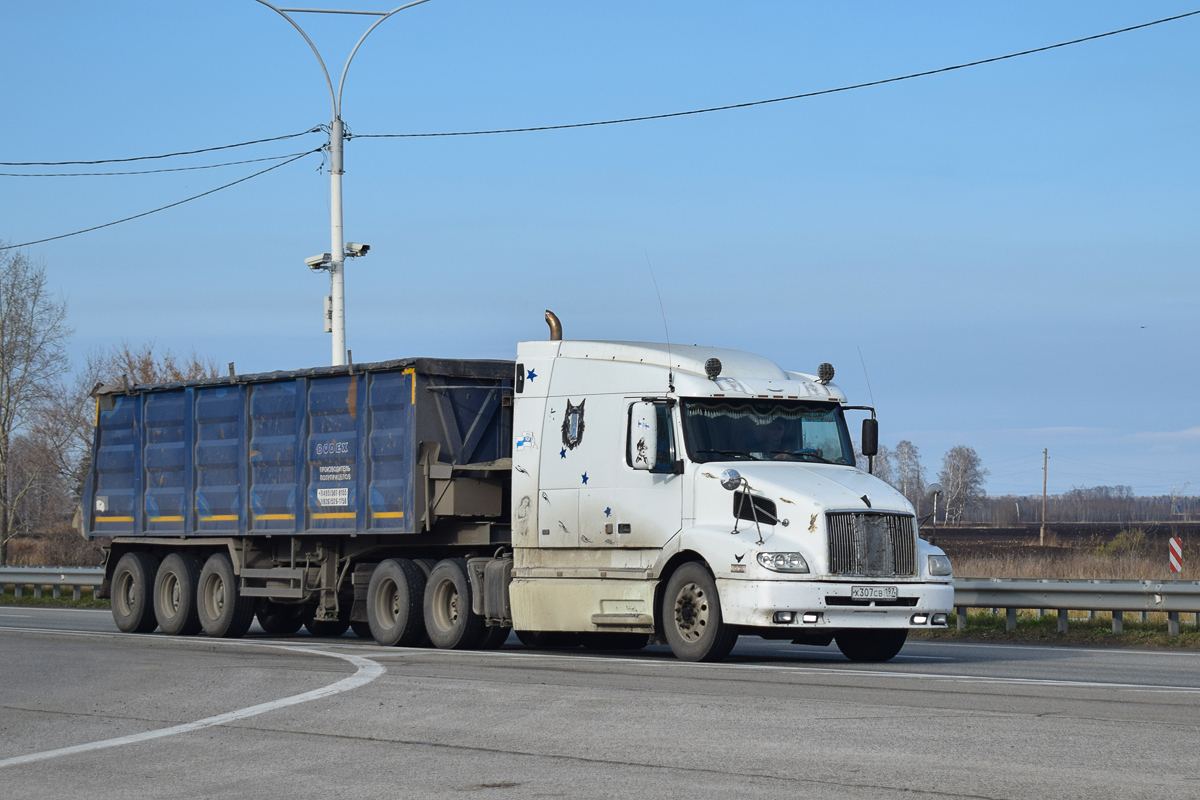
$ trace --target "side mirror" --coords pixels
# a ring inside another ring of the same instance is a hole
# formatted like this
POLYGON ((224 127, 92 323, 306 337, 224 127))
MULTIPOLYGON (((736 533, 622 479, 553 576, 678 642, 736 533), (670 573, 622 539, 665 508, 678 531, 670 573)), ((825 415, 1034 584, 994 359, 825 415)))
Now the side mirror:
POLYGON ((862 424, 861 449, 863 455, 870 457, 877 455, 878 451, 878 424, 876 419, 872 418, 865 418, 862 424))
POLYGON ((943 494, 943 488, 940 484, 935 482, 930 484, 926 487, 925 494, 926 497, 931 499, 938 495, 943 494))
POLYGON ((658 438, 656 405, 651 402, 637 402, 631 408, 628 442, 628 462, 635 470, 651 470, 655 465, 657 457, 657 446, 658 438))

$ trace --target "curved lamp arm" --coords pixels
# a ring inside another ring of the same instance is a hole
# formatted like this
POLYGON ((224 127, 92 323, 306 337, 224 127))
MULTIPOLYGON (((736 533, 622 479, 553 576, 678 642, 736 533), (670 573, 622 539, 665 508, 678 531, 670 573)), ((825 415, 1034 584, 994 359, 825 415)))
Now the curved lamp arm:
POLYGON ((403 10, 428 2, 430 0, 414 0, 402 5, 382 16, 362 35, 351 52, 344 67, 337 92, 337 98, 335 106, 335 117, 340 117, 340 107, 346 76, 351 62, 360 46, 370 33, 384 21, 393 15, 403 10))
MULTIPOLYGON (((309 45, 319 62, 329 90, 333 114, 332 118, 337 119, 339 115, 339 108, 340 86, 339 94, 335 96, 328 70, 318 50, 312 41, 299 25, 287 14, 279 8, 264 0, 255 1, 271 9, 282 16, 296 29, 309 45)), ((345 78, 345 71, 343 71, 342 82, 345 78)))

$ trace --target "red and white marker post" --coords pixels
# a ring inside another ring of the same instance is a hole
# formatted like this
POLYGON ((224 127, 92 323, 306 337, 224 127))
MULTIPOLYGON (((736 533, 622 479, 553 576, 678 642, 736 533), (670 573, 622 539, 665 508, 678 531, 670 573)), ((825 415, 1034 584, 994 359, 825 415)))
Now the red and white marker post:
POLYGON ((1170 569, 1174 577, 1181 572, 1182 564, 1182 542, 1181 538, 1171 538, 1169 541, 1169 557, 1170 569))

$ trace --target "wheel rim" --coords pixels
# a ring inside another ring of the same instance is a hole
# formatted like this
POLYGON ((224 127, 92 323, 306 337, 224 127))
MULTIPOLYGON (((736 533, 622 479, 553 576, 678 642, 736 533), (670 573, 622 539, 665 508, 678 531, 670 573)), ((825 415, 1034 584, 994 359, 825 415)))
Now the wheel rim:
POLYGON ((381 583, 376 599, 376 616, 386 629, 396 626, 400 613, 400 597, 399 588, 394 580, 384 579, 381 583))
POLYGON ((441 631, 449 631, 453 629, 459 618, 459 600, 460 596, 453 582, 449 580, 443 580, 437 586, 434 592, 433 612, 434 622, 441 631))
POLYGON ((114 599, 117 605, 119 613, 123 616, 131 616, 136 602, 136 583, 131 572, 125 571, 118 576, 117 587, 114 593, 114 599))
POLYGON ((161 589, 161 605, 166 617, 172 618, 178 614, 182 595, 179 581, 177 576, 173 573, 169 573, 165 576, 161 589))
POLYGON ((215 620, 220 618, 223 612, 225 603, 225 583, 218 574, 210 574, 205 582, 203 595, 206 613, 209 618, 215 620))
POLYGON ((689 582, 679 589, 675 603, 675 621, 678 632, 685 642, 692 643, 700 639, 707 629, 710 616, 710 608, 706 591, 694 582, 689 582))

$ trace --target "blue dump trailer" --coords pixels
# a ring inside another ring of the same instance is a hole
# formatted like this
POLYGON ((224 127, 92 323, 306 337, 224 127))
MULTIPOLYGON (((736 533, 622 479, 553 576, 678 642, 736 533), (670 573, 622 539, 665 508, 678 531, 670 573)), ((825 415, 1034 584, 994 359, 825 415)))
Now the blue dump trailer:
POLYGON ((111 593, 117 623, 130 630, 202 628, 217 635, 241 635, 255 613, 271 632, 293 632, 305 623, 317 634, 341 634, 349 625, 369 636, 364 600, 371 570, 387 556, 420 554, 431 559, 492 553, 511 539, 509 519, 514 363, 502 361, 418 359, 249 375, 148 386, 102 386, 97 391, 94 452, 81 506, 81 524, 87 537, 112 537, 103 592, 111 593), (188 603, 207 565, 211 567, 209 608, 188 603), (154 585, 168 558, 167 589, 154 585))
POLYGON ((637 649, 655 637, 684 660, 711 661, 725 657, 743 633, 838 648, 853 660, 884 661, 899 652, 910 629, 945 627, 953 599, 950 560, 920 536, 912 505, 894 489, 857 466, 845 414, 864 411, 862 450, 873 455, 878 432, 872 408, 848 405, 827 363, 813 375, 789 371, 754 354, 708 347, 561 339, 561 323, 549 312, 550 340, 517 342, 514 361, 418 359, 238 376, 155 386, 109 385, 98 387, 94 448, 79 519, 84 536, 108 539, 104 584, 117 625, 124 631, 239 637, 257 620, 269 634, 343 635, 348 629, 379 644, 468 649, 498 647, 513 631, 526 645, 637 649))

